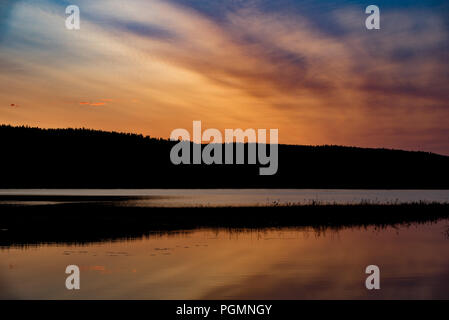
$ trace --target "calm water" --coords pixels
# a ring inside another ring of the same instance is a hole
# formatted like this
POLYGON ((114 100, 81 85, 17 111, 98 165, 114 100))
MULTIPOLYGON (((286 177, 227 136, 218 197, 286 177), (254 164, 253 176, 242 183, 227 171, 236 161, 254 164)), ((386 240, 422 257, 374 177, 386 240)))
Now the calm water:
POLYGON ((0 190, 0 196, 46 196, 45 200, 39 201, 18 201, 19 204, 49 204, 58 202, 49 200, 47 196, 70 196, 85 197, 84 201, 93 196, 101 196, 142 197, 138 199, 124 201, 120 204, 125 206, 174 207, 201 206, 234 206, 265 205, 275 203, 283 204, 290 203, 309 203, 313 201, 318 201, 322 203, 338 203, 342 204, 359 203, 364 200, 379 203, 396 202, 430 201, 449 202, 449 190, 330 190, 308 189, 182 189, 169 190, 165 189, 138 189, 134 190, 110 189, 105 190, 73 189, 53 190, 47 189, 35 190, 0 190))
POLYGON ((310 229, 289 229, 250 231, 237 231, 205 229, 173 234, 155 235, 138 239, 95 243, 83 245, 45 244, 29 247, 0 248, 0 298, 55 299, 223 299, 231 298, 258 299, 332 299, 363 298, 424 299, 449 298, 449 240, 447 236, 449 221, 443 221, 439 223, 377 230, 373 228, 361 229, 355 228, 317 233, 310 229), (81 291, 69 291, 65 289, 65 267, 73 263, 81 268, 81 291), (377 291, 367 291, 364 286, 366 265, 377 264, 381 271, 381 289, 377 291))
MULTIPOLYGON (((41 299, 291 299, 346 299, 351 298, 372 299, 449 299, 449 220, 441 220, 437 223, 379 228, 374 227, 316 231, 310 228, 290 228, 255 230, 202 229, 152 235, 139 238, 91 243, 81 245, 51 243, 29 246, 16 246, 0 247, 0 298, 41 299), (379 266, 381 271, 381 291, 369 291, 365 289, 365 267, 373 264, 379 266), (76 264, 81 270, 81 291, 68 291, 65 287, 65 267, 76 264)), ((316 200, 324 203, 393 202, 430 201, 449 202, 449 191, 361 190, 0 190, 1 202, 13 202, 23 204, 56 204, 76 196, 75 201, 89 201, 89 196, 126 196, 115 205, 132 206, 177 206, 181 207, 202 205, 219 206, 262 205, 273 203, 305 203, 316 200), (26 197, 22 200, 12 197, 18 195, 26 197), (125 199, 129 196, 141 199, 125 199)))

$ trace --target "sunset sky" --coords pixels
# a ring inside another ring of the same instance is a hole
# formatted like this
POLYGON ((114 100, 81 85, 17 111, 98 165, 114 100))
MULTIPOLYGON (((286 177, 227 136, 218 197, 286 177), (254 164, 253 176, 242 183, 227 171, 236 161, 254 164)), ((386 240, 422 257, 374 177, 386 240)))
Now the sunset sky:
POLYGON ((192 121, 201 120, 204 128, 268 128, 278 128, 280 143, 317 145, 328 144, 394 148, 429 151, 449 155, 449 6, 446 1, 403 1, 236 0, 66 0, 1 0, 0 6, 0 123, 46 127, 80 127, 138 133, 165 138, 176 128, 192 129, 192 121), (65 28, 65 7, 71 4, 78 5, 81 11, 81 30, 70 31, 65 28), (381 9, 381 30, 367 30, 365 26, 365 8, 373 3, 381 9))

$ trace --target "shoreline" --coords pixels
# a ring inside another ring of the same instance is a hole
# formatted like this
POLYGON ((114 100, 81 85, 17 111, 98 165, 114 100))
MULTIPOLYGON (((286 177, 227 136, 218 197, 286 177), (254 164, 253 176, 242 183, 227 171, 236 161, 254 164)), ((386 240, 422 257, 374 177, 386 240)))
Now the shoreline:
POLYGON ((220 229, 245 229, 298 228, 307 227, 317 230, 336 230, 352 227, 373 227, 384 228, 390 226, 430 223, 449 218, 449 203, 433 203, 417 202, 405 204, 372 204, 366 203, 347 205, 330 204, 288 205, 278 205, 254 207, 218 207, 169 208, 122 207, 102 203, 86 203, 27 206, 7 205, 0 204, 0 247, 27 245, 42 243, 81 243, 103 241, 110 241, 127 238, 137 238, 155 233, 180 232, 203 228, 220 229))

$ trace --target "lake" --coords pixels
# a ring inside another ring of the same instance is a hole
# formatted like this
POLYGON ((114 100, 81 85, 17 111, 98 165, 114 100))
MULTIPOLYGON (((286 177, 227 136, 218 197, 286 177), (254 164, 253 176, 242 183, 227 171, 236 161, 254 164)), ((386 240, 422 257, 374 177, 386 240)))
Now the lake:
MULTIPOLYGON (((379 226, 299 227, 236 228, 206 227, 155 232, 75 243, 61 240, 39 242, 27 240, 0 246, 0 299, 449 299, 449 219, 442 218, 426 223, 409 223, 379 226), (380 266, 381 290, 366 290, 365 285, 365 268, 369 265, 380 266), (69 291, 65 287, 67 265, 78 265, 81 273, 81 290, 69 291)), ((62 202, 90 201, 90 197, 102 197, 100 201, 109 202, 108 198, 120 197, 114 205, 126 207, 174 206, 178 207, 201 206, 236 206, 296 203, 307 203, 311 201, 346 204, 368 201, 376 203, 398 203, 418 201, 449 202, 449 191, 419 190, 1 190, 0 203, 31 205, 41 204, 44 210, 62 202)), ((0 233, 8 232, 0 227, 0 233)), ((125 215, 130 209, 124 208, 125 215)))
POLYGON ((288 228, 259 230, 235 230, 203 229, 172 233, 154 234, 146 237, 115 241, 97 242, 83 245, 43 244, 32 246, 14 246, 0 249, 0 298, 41 299, 350 299, 449 299, 449 240, 447 236, 449 221, 443 220, 438 223, 384 228, 351 228, 338 231, 288 228), (81 290, 70 291, 65 288, 65 267, 73 264, 79 266, 81 273, 81 290), (381 274, 381 290, 369 291, 365 288, 365 267, 373 264, 379 266, 381 274))

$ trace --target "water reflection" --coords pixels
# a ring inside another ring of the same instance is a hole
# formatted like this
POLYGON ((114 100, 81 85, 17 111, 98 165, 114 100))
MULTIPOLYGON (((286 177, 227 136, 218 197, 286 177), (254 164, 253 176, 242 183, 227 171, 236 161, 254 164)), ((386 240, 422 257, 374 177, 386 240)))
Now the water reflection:
POLYGON ((299 228, 233 229, 204 228, 177 232, 152 233, 132 239, 74 244, 43 244, 31 246, 7 246, 0 250, 0 298, 61 299, 190 299, 301 299, 392 298, 397 299, 434 298, 449 298, 449 242, 447 238, 448 220, 443 220, 434 223, 414 224, 381 228, 373 226, 332 229, 303 227, 299 228), (381 291, 367 291, 364 286, 366 265, 377 264, 381 270, 381 291), (75 264, 81 267, 81 291, 69 291, 65 289, 65 266, 75 264))

